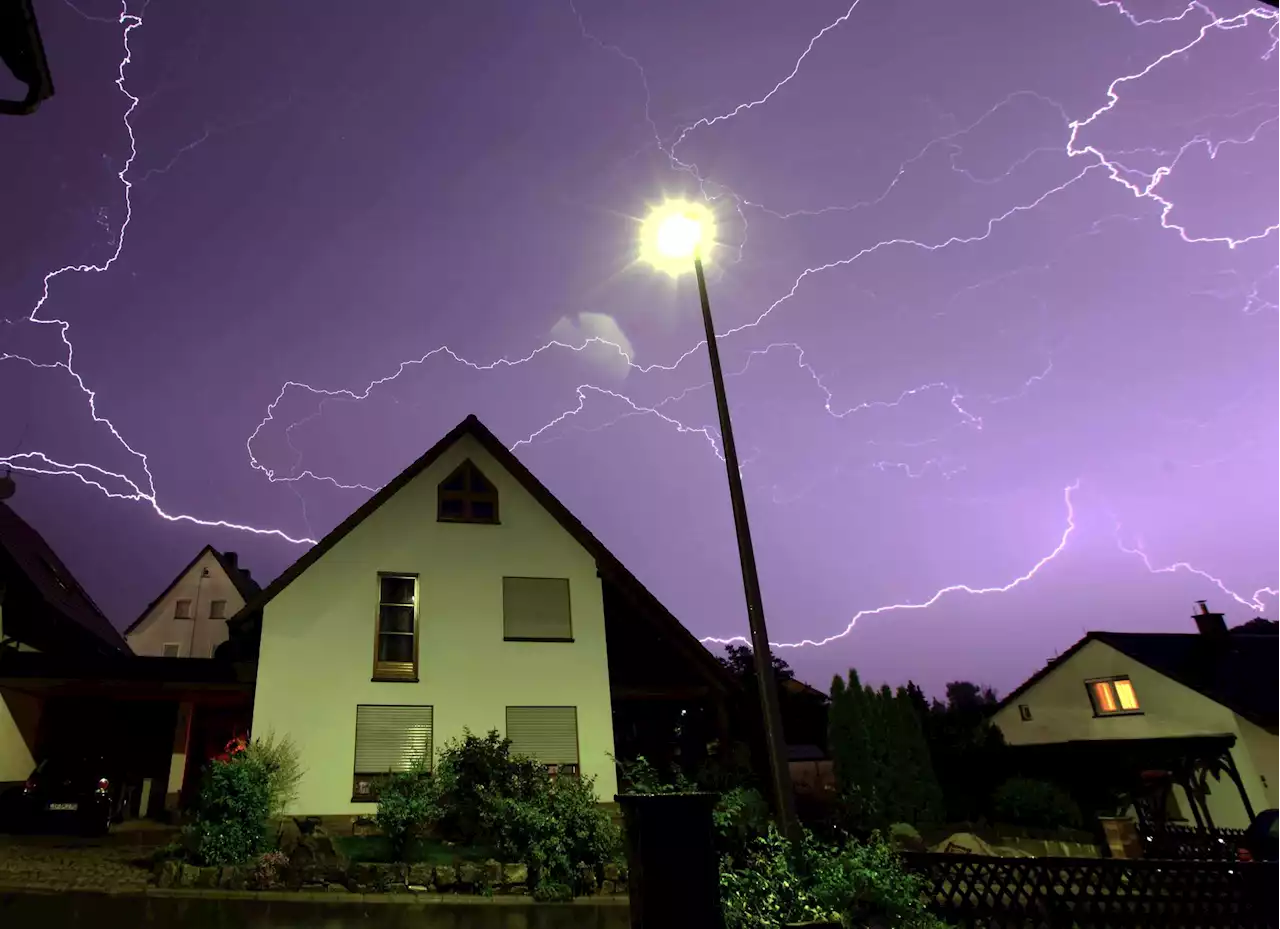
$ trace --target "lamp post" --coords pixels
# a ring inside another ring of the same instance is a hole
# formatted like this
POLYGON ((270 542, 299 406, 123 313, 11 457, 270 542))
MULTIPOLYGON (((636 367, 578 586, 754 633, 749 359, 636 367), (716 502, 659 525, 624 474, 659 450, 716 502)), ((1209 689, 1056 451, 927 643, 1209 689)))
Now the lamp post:
POLYGON ((800 839, 775 679, 758 576, 741 477, 702 262, 704 247, 714 243, 714 217, 704 204, 670 200, 654 210, 644 223, 641 238, 641 259, 675 277, 692 267, 696 277, 718 414, 738 548, 770 771, 775 813, 780 831, 794 842, 800 839))

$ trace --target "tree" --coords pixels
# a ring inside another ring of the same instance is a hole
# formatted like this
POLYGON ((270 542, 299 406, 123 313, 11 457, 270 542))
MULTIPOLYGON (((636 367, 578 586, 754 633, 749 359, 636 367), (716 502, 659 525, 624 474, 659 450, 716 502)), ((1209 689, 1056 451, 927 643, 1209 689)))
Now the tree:
MULTIPOLYGON (((999 701, 993 689, 959 681, 946 684, 946 704, 934 699, 921 719, 926 739, 941 786, 946 817, 951 822, 973 822, 989 813, 991 796, 995 786, 1007 779, 1009 761, 1002 733, 990 720, 999 701)), ((917 687, 913 703, 918 714, 923 701, 923 695, 917 687)))
POLYGON ((1260 617, 1256 617, 1230 630, 1233 633, 1255 635, 1277 635, 1278 628, 1280 623, 1260 617))

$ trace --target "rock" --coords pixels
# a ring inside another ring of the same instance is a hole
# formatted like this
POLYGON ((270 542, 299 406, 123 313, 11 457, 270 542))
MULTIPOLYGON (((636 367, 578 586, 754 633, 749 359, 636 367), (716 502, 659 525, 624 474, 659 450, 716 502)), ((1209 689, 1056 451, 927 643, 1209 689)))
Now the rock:
POLYGON ((156 871, 156 884, 162 888, 168 888, 180 886, 180 874, 183 866, 181 862, 174 860, 167 860, 158 864, 156 871))
POLYGON ((233 890, 244 890, 248 885, 250 869, 243 867, 234 867, 229 869, 229 873, 227 877, 227 882, 223 885, 226 889, 233 890))
POLYGON ((897 850, 916 852, 927 851, 927 846, 915 827, 908 823, 895 823, 889 827, 889 838, 891 846, 897 850))
POLYGON ((509 888, 523 887, 527 886, 528 878, 528 869, 526 865, 522 863, 514 863, 502 865, 502 876, 501 883, 509 888))
POLYGON ((614 863, 608 863, 603 866, 603 876, 606 881, 616 881, 619 879, 620 871, 618 864, 614 863))
POLYGON ((458 867, 458 883, 469 888, 477 884, 481 875, 481 869, 473 862, 462 862, 458 867))
POLYGON ((219 885, 219 879, 221 868, 214 866, 202 867, 198 869, 195 886, 199 888, 217 888, 219 885))
POLYGON ((434 882, 436 887, 442 891, 451 889, 457 881, 457 873, 454 865, 437 865, 434 870, 434 882))
POLYGON ((433 877, 433 867, 429 864, 418 863, 409 865, 406 876, 406 882, 410 885, 418 885, 426 887, 431 885, 433 877))
POLYGON ((196 866, 184 863, 180 866, 178 876, 177 883, 173 886, 184 887, 195 887, 199 876, 200 869, 196 866))
POLYGON ((340 882, 344 879, 349 863, 323 829, 317 828, 313 833, 300 835, 289 856, 288 871, 295 874, 298 883, 317 883, 340 882))
POLYGON ((483 863, 482 868, 483 882, 490 886, 497 886, 503 882, 504 874, 503 864, 493 859, 488 859, 483 863))
POLYGON ((326 885, 319 883, 306 883, 301 886, 301 890, 304 892, 317 892, 325 890, 326 885))
POLYGON ((615 894, 615 884, 613 880, 606 879, 602 882, 600 892, 603 894, 615 894))
POLYGON ((341 884, 335 883, 326 883, 325 888, 326 892, 341 893, 348 893, 347 888, 341 884))

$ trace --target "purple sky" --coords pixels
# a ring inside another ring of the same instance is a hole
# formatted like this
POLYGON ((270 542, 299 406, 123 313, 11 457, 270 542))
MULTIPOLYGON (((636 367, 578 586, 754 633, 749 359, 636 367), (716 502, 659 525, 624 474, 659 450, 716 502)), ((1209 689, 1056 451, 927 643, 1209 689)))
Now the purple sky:
POLYGON ((1277 229, 1277 20, 1262 4, 991 0, 952 4, 906 0, 574 0, 501 2, 253 3, 131 5, 125 22, 107 0, 36 2, 57 93, 35 116, 1 123, 0 458, 20 472, 14 506, 46 535, 117 624, 124 626, 206 542, 233 551, 265 582, 303 552, 291 539, 318 538, 468 413, 475 412, 700 637, 745 635, 745 613, 694 286, 634 266, 636 218, 663 195, 712 197, 723 241, 709 279, 746 484, 772 640, 826 642, 781 651, 803 677, 821 684, 853 665, 872 681, 976 679, 1007 691, 1088 629, 1190 631, 1193 600, 1206 599, 1235 623, 1276 608, 1278 578, 1277 229))

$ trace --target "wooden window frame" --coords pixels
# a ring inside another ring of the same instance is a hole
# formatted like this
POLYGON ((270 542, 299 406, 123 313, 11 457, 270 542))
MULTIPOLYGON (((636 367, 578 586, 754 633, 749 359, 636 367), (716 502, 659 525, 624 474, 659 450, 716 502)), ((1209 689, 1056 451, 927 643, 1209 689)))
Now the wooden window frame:
POLYGON ((392 683, 418 683, 420 628, 420 582, 418 573, 381 571, 377 573, 373 630, 374 641, 372 681, 392 683), (383 634, 381 629, 382 587, 383 580, 388 578, 403 580, 412 580, 414 585, 413 620, 413 656, 411 662, 384 662, 379 659, 381 638, 383 634))
POLYGON ((511 575, 504 575, 502 579, 504 587, 503 596, 503 642, 571 643, 575 642, 574 635, 572 588, 571 580, 567 578, 551 577, 535 577, 511 575), (565 637, 507 636, 507 625, 505 583, 508 579, 519 580, 540 580, 565 581, 567 598, 569 635, 565 637))
POLYGON ((1132 689, 1132 681, 1130 675, 1114 675, 1106 677, 1088 679, 1084 682, 1094 714, 1094 718, 1108 718, 1120 716, 1128 716, 1145 715, 1141 700, 1136 697, 1136 688, 1133 688, 1138 704, 1137 708, 1127 709, 1121 708, 1119 696, 1114 686, 1117 681, 1124 681, 1129 683, 1132 689), (1115 702, 1116 710, 1107 710, 1100 704, 1095 687, 1100 684, 1106 684, 1115 702))
POLYGON ((495 525, 500 524, 499 494, 496 486, 469 457, 464 461, 437 485, 437 522, 464 524, 495 525), (478 518, 472 515, 471 510, 473 502, 486 502, 492 504, 492 517, 478 518), (463 514, 459 516, 447 515, 443 512, 445 501, 460 501, 463 505, 463 514), (444 486, 460 474, 466 474, 466 490, 448 490, 444 486), (472 475, 477 475, 492 489, 487 492, 473 490, 471 486, 472 475))
POLYGON ((1031 709, 1029 704, 1019 704, 1018 706, 1020 718, 1022 722, 1031 721, 1033 720, 1031 709))
POLYGON ((175 601, 173 619, 190 620, 194 619, 193 610, 193 601, 189 598, 180 598, 175 601), (186 605, 185 610, 181 609, 184 603, 186 605))
MULTIPOLYGON (((378 803, 381 786, 391 777, 393 772, 384 772, 368 773, 352 772, 351 803, 378 803), (369 794, 358 793, 357 786, 362 781, 370 783, 369 794)), ((427 776, 434 776, 434 757, 436 738, 434 704, 358 704, 366 706, 391 706, 432 707, 431 739, 427 754, 427 776)), ((390 574, 387 576, 402 577, 405 575, 390 574)), ((358 735, 358 727, 355 734, 358 735)))
POLYGON ((227 601, 224 599, 215 599, 210 601, 210 609, 209 618, 216 620, 224 620, 227 618, 226 613, 226 607, 227 601))

